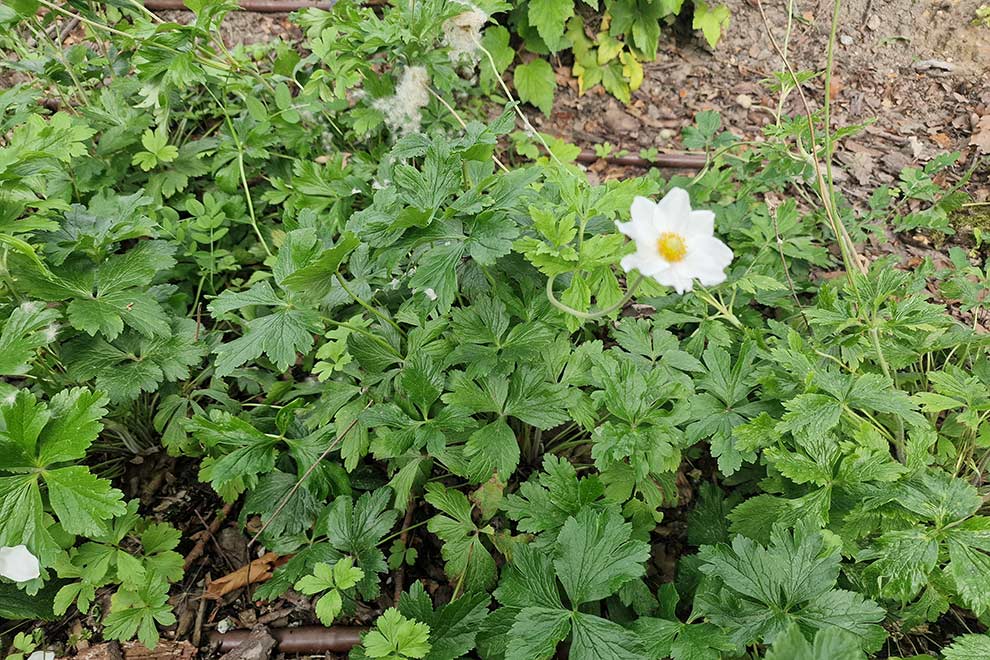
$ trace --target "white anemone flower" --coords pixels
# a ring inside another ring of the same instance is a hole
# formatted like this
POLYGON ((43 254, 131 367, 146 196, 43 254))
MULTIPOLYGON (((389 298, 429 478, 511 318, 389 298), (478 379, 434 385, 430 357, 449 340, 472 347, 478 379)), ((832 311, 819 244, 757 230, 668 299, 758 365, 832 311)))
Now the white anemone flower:
POLYGON ((680 295, 692 289, 695 278, 704 286, 713 286, 726 281, 725 270, 734 258, 731 249, 714 236, 714 213, 707 210, 692 210, 688 193, 682 188, 673 188, 657 203, 643 197, 635 197, 631 207, 631 221, 616 223, 618 230, 636 242, 636 252, 622 258, 621 265, 626 272, 637 270, 641 275, 654 278, 660 284, 674 288, 680 295))
POLYGON ((38 559, 29 551, 24 544, 11 547, 0 547, 0 576, 18 582, 25 582, 40 577, 40 564, 38 559))

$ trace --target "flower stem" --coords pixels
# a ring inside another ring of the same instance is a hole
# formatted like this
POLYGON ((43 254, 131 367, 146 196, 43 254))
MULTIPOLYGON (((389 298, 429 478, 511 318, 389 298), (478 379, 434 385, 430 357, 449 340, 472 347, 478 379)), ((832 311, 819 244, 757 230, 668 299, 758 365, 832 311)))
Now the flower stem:
POLYGON ((627 290, 623 298, 616 303, 604 309, 587 312, 583 312, 575 309, 563 303, 554 296, 553 285, 557 274, 549 275, 546 286, 546 295, 553 306, 566 313, 585 321, 589 320, 593 320, 604 317, 620 309, 631 300, 636 290, 645 277, 637 273, 636 279, 632 283, 627 290))

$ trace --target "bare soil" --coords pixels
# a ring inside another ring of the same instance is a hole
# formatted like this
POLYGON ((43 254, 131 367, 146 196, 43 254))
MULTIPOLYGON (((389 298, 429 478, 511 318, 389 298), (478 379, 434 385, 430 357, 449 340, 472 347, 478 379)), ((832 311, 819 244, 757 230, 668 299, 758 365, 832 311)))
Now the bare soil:
MULTIPOLYGON (((972 23, 980 0, 850 0, 841 7, 832 90, 833 126, 871 123, 837 154, 840 183, 847 178, 863 187, 894 180, 901 169, 948 150, 961 150, 966 163, 977 154, 969 143, 981 118, 990 114, 990 28, 972 23)), ((684 25, 678 25, 662 43, 657 61, 646 65, 643 84, 627 108, 599 88, 578 96, 576 81, 562 75, 552 117, 531 114, 535 127, 587 146, 607 142, 634 153, 643 148, 678 149, 680 130, 697 111, 718 110, 726 128, 746 139, 760 139, 763 127, 772 121, 777 98, 762 83, 782 68, 780 58, 770 45, 758 6, 746 0, 727 0, 732 12, 731 24, 716 49, 711 49, 684 25)), ((824 69, 832 8, 830 1, 795 2, 787 55, 796 71, 824 69)), ((776 39, 783 46, 786 33, 786 3, 768 2, 764 8, 776 39)), ((814 108, 822 102, 822 79, 808 84, 807 93, 814 108)), ((795 94, 783 108, 792 114, 803 111, 795 94)), ((990 193, 983 181, 972 193, 983 201, 990 193)))

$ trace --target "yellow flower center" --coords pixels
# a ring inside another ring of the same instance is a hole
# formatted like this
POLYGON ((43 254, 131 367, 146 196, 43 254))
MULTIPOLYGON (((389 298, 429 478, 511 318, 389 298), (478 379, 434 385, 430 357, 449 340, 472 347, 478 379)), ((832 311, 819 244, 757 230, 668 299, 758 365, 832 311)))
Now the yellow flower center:
POLYGON ((684 239, 681 235, 671 232, 664 232, 659 235, 657 242, 657 247, 659 255, 669 262, 674 263, 683 260, 687 252, 687 247, 684 239))

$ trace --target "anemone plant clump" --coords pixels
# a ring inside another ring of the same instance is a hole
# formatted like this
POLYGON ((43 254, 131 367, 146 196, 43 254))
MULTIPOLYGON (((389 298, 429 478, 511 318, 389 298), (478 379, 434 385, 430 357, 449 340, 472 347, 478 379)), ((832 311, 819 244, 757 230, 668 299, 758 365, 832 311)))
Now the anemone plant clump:
MULTIPOLYGON (((711 112, 698 113, 681 138, 706 164, 691 177, 658 171, 590 183, 575 146, 536 131, 516 100, 550 63, 513 63, 504 5, 420 0, 367 7, 350 0, 293 14, 302 41, 230 46, 217 36, 231 3, 189 1, 190 24, 166 22, 137 3, 39 2, 0 5, 0 38, 22 80, 0 93, 0 625, 10 656, 48 658, 82 635, 93 642, 187 636, 197 613, 221 619, 253 606, 303 624, 362 626, 352 658, 530 660, 552 657, 699 660, 895 657, 901 647, 953 659, 989 657, 990 518, 985 507, 990 419, 985 267, 962 244, 950 251, 955 270, 862 259, 856 248, 869 232, 941 227, 965 199, 964 183, 943 191, 935 181, 959 156, 944 155, 875 193, 869 209, 857 210, 835 186, 829 164, 840 134, 807 97, 815 80, 784 60, 773 90, 803 96, 806 117, 775 112, 762 140, 741 141, 711 112), (222 566, 208 539, 224 525, 244 534, 252 563, 222 566), (219 588, 250 590, 248 599, 229 598, 219 588)), ((587 33, 548 22, 551 6, 534 1, 517 6, 508 22, 527 43, 571 43, 580 64, 587 33)), ((602 31, 643 52, 660 25, 613 1, 602 31)), ((724 24, 722 13, 698 2, 705 34, 724 24)), ((785 57, 787 33, 772 42, 785 57)))

